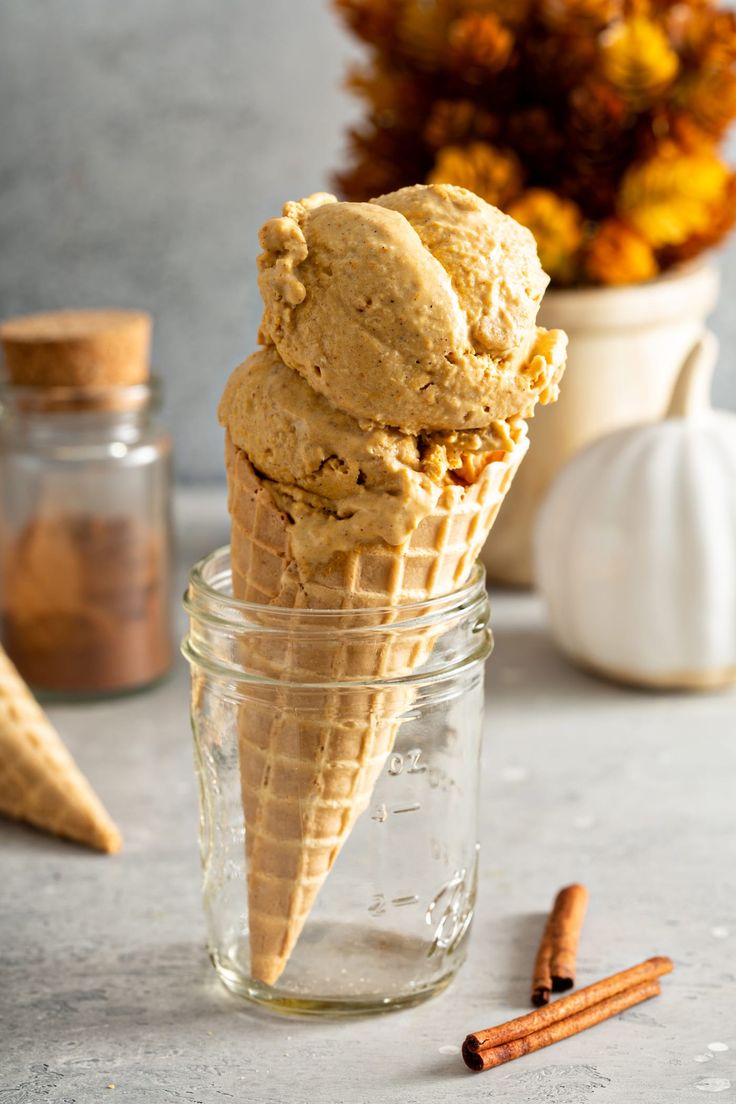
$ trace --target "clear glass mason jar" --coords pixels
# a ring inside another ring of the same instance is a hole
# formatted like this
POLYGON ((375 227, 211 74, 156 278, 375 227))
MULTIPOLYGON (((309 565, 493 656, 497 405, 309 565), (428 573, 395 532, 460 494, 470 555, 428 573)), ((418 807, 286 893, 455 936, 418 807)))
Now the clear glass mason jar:
POLYGON ((192 673, 192 720, 200 795, 200 841, 210 956, 222 981, 232 991, 281 1012, 357 1014, 413 1004, 444 988, 462 964, 475 901, 477 870, 477 814, 484 664, 492 646, 484 572, 478 566, 467 585, 451 595, 397 608, 332 611, 283 609, 238 601, 232 597, 229 549, 216 551, 193 568, 185 597, 190 629, 182 645, 192 673), (269 985, 254 967, 253 948, 262 938, 264 901, 260 879, 282 875, 265 920, 288 933, 292 946, 281 975, 269 985), (337 827, 326 867, 320 865, 312 812, 315 791, 331 794, 344 831, 337 827), (306 879, 279 865, 290 845, 311 864, 306 879), (354 763, 369 734, 373 753, 354 763), (285 922, 296 896, 302 913, 285 922))
POLYGON ((171 666, 170 609, 171 605, 170 440, 154 422, 155 392, 148 384, 121 387, 89 388, 3 384, 0 390, 0 640, 26 680, 38 691, 64 697, 107 695, 137 689, 160 678, 171 666))

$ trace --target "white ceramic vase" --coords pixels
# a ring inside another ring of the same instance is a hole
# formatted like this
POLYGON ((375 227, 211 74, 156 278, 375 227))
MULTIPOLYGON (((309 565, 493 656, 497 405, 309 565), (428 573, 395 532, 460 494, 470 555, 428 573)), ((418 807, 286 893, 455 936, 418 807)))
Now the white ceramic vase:
POLYGON ((547 292, 540 313, 540 325, 565 329, 570 339, 568 362, 557 404, 539 408, 530 425, 531 448, 518 472, 482 555, 491 581, 514 586, 533 585, 532 532, 539 505, 553 477, 571 455, 600 436, 628 425, 654 421, 663 417, 684 358, 702 332, 718 295, 719 274, 712 263, 698 260, 648 283, 617 288, 595 288, 547 292))

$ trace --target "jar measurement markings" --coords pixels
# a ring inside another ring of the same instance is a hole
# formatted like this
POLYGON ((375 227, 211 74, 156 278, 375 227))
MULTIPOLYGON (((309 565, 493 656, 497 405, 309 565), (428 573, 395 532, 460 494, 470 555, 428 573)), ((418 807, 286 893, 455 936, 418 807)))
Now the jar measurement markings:
POLYGON ((377 804, 371 813, 371 819, 379 823, 383 823, 388 819, 389 815, 396 815, 420 811, 422 805, 418 802, 388 806, 384 803, 377 804))
POLYGON ((395 908, 401 908, 418 904, 420 899, 417 894, 408 894, 401 896, 394 897, 387 901, 385 894, 375 894, 368 908, 368 912, 374 916, 384 915, 389 905, 395 908))
POLYGON ((387 770, 390 775, 397 776, 403 773, 412 774, 425 773, 428 769, 428 765, 419 761, 423 752, 418 748, 408 749, 406 753, 395 752, 389 757, 387 770))

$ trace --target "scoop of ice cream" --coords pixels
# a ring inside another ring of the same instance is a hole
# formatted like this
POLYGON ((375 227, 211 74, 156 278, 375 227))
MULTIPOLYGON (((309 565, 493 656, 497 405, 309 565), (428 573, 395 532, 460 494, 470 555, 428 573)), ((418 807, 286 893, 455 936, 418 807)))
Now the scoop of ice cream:
POLYGON ((259 283, 265 306, 261 339, 274 344, 282 359, 335 407, 357 418, 400 428, 408 433, 483 427, 498 419, 531 414, 537 401, 554 401, 564 362, 566 338, 560 331, 543 331, 535 326, 536 313, 548 280, 540 265, 532 233, 467 190, 446 185, 413 186, 365 203, 341 203, 323 193, 284 205, 282 217, 269 220, 262 229, 259 283))
POLYGON ((281 360, 272 346, 255 353, 232 373, 220 403, 219 416, 235 445, 246 453, 253 467, 270 482, 272 494, 281 508, 296 522, 293 535, 299 556, 321 560, 335 551, 378 539, 397 546, 434 507, 446 482, 473 482, 484 464, 511 448, 522 432, 520 425, 497 421, 479 431, 433 433, 416 437, 386 426, 360 422, 333 406, 281 360))

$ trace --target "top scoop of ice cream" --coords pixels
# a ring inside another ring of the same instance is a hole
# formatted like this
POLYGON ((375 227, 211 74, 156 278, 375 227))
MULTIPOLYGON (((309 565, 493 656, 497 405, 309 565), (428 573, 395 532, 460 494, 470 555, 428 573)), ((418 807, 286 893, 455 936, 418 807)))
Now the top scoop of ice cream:
POLYGON ((284 205, 282 217, 268 221, 261 230, 260 287, 265 306, 261 330, 262 341, 274 344, 282 360, 339 409, 358 419, 399 428, 408 433, 483 427, 500 418, 531 415, 536 402, 554 401, 564 362, 566 335, 536 328, 535 319, 548 279, 540 266, 532 233, 470 192, 450 185, 418 185, 363 203, 341 203, 322 193, 284 205))

